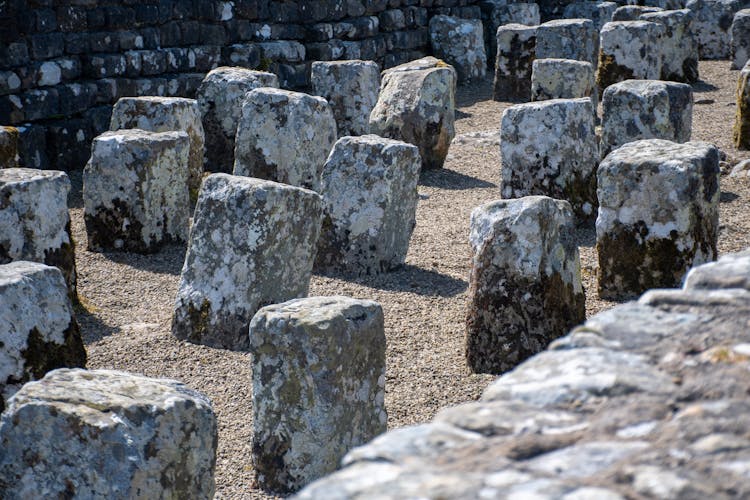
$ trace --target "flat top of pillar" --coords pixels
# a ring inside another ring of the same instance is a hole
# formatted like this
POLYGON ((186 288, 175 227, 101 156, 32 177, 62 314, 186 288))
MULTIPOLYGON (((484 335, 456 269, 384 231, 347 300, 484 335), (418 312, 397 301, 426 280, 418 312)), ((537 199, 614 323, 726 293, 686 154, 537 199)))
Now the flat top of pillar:
POLYGON ((555 108, 566 107, 570 108, 583 107, 591 107, 592 103, 591 99, 587 97, 582 98, 567 98, 553 99, 515 104, 507 108, 503 113, 503 115, 510 112, 513 113, 519 113, 528 112, 534 110, 546 110, 549 108, 555 108))
POLYGON ((351 59, 349 60, 321 61, 315 61, 312 63, 312 67, 316 67, 357 66, 371 66, 379 69, 379 66, 375 61, 369 60, 351 59))
POLYGON ((161 105, 165 106, 174 105, 181 105, 192 106, 197 104, 197 100, 193 99, 180 97, 147 96, 139 96, 137 97, 123 97, 119 98, 115 105, 116 107, 120 105, 129 104, 137 105, 138 103, 142 103, 152 105, 161 105))
POLYGON ((121 143, 136 142, 140 143, 149 142, 155 143, 168 142, 172 142, 184 140, 190 141, 187 133, 183 131, 175 131, 155 132, 134 128, 132 129, 121 129, 105 132, 94 139, 94 142, 123 142, 121 143))
POLYGON ((394 73, 412 71, 417 71, 445 67, 453 69, 452 66, 440 59, 438 59, 432 56, 428 56, 408 62, 387 69, 383 71, 383 75, 394 73))
POLYGON ((243 176, 239 176, 223 173, 216 173, 210 175, 204 179, 201 191, 201 198, 205 191, 218 192, 224 192, 228 189, 235 191, 246 191, 250 193, 258 191, 287 191, 296 192, 320 198, 320 196, 317 192, 304 188, 276 182, 264 179, 243 176))
POLYGON ((523 32, 536 32, 538 27, 539 26, 533 26, 517 23, 507 23, 509 24, 504 24, 498 27, 497 32, 514 32, 518 31, 523 32))
POLYGON ((649 21, 641 20, 630 20, 626 21, 611 21, 604 24, 601 30, 602 33, 606 31, 619 30, 642 29, 647 29, 653 26, 658 26, 658 24, 649 21))
POLYGON ((381 306, 376 301, 359 299, 343 296, 326 296, 324 297, 310 297, 291 300, 283 303, 267 306, 259 310, 251 323, 256 324, 259 320, 270 321, 284 321, 288 324, 296 325, 303 324, 313 324, 322 327, 333 319, 340 317, 345 317, 353 314, 359 316, 358 311, 366 309, 374 312, 380 310, 381 306))
POLYGON ((0 187, 10 184, 49 180, 59 178, 64 178, 67 180, 68 176, 65 172, 53 170, 43 170, 27 168, 8 168, 6 169, 0 169, 0 187))
POLYGON ((354 136, 344 136, 338 139, 333 147, 351 144, 358 145, 368 145, 380 147, 402 147, 408 149, 418 150, 418 148, 412 144, 402 141, 390 138, 387 138, 373 134, 364 134, 366 135, 354 136))
MULTIPOLYGON (((658 9, 660 10, 649 11, 643 12, 640 16, 640 20, 646 20, 655 19, 659 20, 665 18, 677 18, 688 17, 693 18, 694 16, 693 11, 686 9, 680 9, 668 10, 658 9)), ((747 13, 750 14, 750 8, 747 13)))
POLYGON ((631 79, 612 84, 606 88, 604 94, 607 95, 618 91, 623 92, 630 92, 645 93, 661 91, 669 89, 682 89, 692 91, 692 87, 688 84, 676 82, 659 80, 639 80, 631 79))
POLYGON ((671 165, 677 168, 682 168, 681 165, 714 156, 716 161, 716 166, 718 170, 718 151, 714 145, 705 142, 695 141, 680 143, 659 139, 647 139, 627 143, 609 153, 600 165, 600 170, 606 169, 610 165, 641 165, 645 166, 656 164, 667 166, 671 165))
POLYGON ((246 93, 245 102, 251 102, 260 96, 272 99, 275 101, 314 101, 320 104, 329 104, 325 98, 301 92, 278 88, 272 87, 258 87, 246 93))
POLYGON ((532 65, 535 69, 538 66, 552 66, 556 67, 561 66, 573 67, 590 68, 593 70, 593 64, 587 61, 576 60, 572 59, 558 58, 540 58, 533 61, 532 65))
POLYGON ((543 28, 563 28, 584 26, 587 27, 594 28, 594 24, 592 20, 588 19, 580 18, 574 19, 560 19, 548 21, 543 23, 538 27, 543 28))
POLYGON ((218 80, 225 81, 245 81, 250 80, 255 81, 261 78, 277 78, 275 74, 268 72, 261 71, 240 67, 221 66, 214 69, 209 72, 204 79, 204 81, 218 80))
POLYGON ((11 284, 17 283, 22 280, 27 279, 32 275, 41 272, 60 272, 57 268, 34 262, 20 260, 0 265, 0 289, 11 284))

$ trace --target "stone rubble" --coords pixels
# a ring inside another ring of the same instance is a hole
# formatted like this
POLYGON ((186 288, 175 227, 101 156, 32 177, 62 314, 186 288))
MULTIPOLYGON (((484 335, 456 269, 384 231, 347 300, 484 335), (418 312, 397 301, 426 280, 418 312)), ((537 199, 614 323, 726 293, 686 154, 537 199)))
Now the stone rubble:
POLYGON ((662 24, 666 30, 660 44, 660 49, 662 56, 661 80, 688 83, 695 83, 699 80, 698 59, 698 46, 695 39, 693 26, 695 15, 688 9, 681 9, 647 13, 640 15, 640 20, 662 24))
POLYGON ((442 15, 438 15, 431 18, 429 25, 431 46, 436 57, 444 60, 456 70, 460 82, 467 82, 484 78, 487 67, 487 61, 484 44, 483 26, 480 20, 466 19, 442 15))
POLYGON ((666 28, 660 24, 644 21, 622 21, 606 23, 601 31, 597 83, 602 90, 615 83, 631 79, 656 80, 660 78, 662 67, 662 53, 661 49, 662 41, 666 34, 666 28))
POLYGON ((527 101, 530 97, 530 88, 532 72, 532 65, 536 57, 537 33, 537 27, 520 24, 508 24, 499 27, 496 32, 496 49, 495 72, 493 86, 493 99, 499 101, 527 101))

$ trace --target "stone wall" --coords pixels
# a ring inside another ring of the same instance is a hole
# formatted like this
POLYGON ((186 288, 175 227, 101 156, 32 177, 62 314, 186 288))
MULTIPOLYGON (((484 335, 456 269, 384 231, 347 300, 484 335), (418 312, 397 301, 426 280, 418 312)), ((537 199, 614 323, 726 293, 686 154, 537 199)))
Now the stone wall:
POLYGON ((481 15, 477 0, 143 0, 0 0, 0 124, 17 126, 21 134, 21 164, 25 167, 68 170, 82 167, 89 157, 91 139, 108 128, 112 104, 122 96, 155 95, 192 97, 204 74, 221 64, 269 70, 278 74, 283 88, 305 88, 308 84, 312 60, 357 59, 376 60, 384 69, 430 53, 428 26, 430 17, 441 13, 477 19, 481 15))

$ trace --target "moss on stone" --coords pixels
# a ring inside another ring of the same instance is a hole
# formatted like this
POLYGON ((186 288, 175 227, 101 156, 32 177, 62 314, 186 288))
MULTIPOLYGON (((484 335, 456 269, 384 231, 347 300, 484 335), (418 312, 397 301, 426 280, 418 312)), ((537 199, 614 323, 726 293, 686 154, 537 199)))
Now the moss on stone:
POLYGON ((597 77, 597 84, 601 92, 609 86, 616 83, 634 78, 633 70, 627 67, 617 64, 614 56, 607 54, 600 50, 597 77))
POLYGON ((735 122, 733 129, 733 140, 736 148, 745 150, 750 149, 750 98, 748 86, 748 78, 749 74, 745 74, 741 73, 738 84, 736 93, 737 97, 736 115, 735 122))
POLYGON ((188 327, 188 331, 186 337, 189 342, 200 344, 202 339, 209 334, 211 305, 208 300, 204 300, 199 308, 195 308, 193 304, 189 304, 187 310, 188 319, 187 323, 188 327))
POLYGON ((63 344, 45 341, 40 332, 35 327, 30 331, 27 340, 27 348, 20 352, 25 362, 25 371, 36 379, 40 379, 49 371, 59 368, 68 368, 85 367, 87 356, 81 338, 77 323, 72 319, 68 327, 63 333, 64 340, 63 344))

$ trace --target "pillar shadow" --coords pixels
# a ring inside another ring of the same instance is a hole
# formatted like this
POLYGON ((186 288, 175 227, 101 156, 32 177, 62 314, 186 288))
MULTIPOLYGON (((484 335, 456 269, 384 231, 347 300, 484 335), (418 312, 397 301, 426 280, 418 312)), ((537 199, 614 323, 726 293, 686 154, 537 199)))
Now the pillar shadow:
POLYGON ((498 185, 445 168, 431 170, 423 170, 420 174, 419 185, 449 190, 463 190, 479 188, 496 188, 498 185))
POLYGON ((435 296, 447 298, 461 294, 467 289, 468 283, 464 280, 431 270, 421 268, 408 263, 389 272, 374 276, 367 276, 359 277, 347 275, 343 273, 315 273, 320 275, 352 282, 365 286, 381 290, 413 293, 423 296, 435 296))
POLYGON ((109 260, 113 262, 126 265, 141 270, 161 274, 167 274, 179 276, 183 266, 187 248, 187 243, 173 243, 164 246, 157 252, 149 254, 142 254, 127 252, 103 252, 102 255, 109 260))

